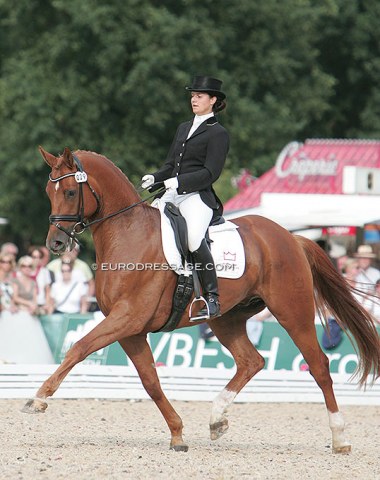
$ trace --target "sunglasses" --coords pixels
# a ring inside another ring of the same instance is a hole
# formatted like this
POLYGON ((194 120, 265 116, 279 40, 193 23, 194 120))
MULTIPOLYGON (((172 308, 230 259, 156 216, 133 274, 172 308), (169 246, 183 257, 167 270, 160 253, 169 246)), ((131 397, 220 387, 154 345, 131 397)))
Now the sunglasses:
POLYGON ((69 273, 72 271, 69 269, 62 269, 61 272, 64 273, 69 273))
POLYGON ((20 267, 25 268, 33 268, 33 265, 27 264, 22 264, 24 265, 20 265, 20 267))
POLYGON ((7 264, 11 264, 12 263, 9 259, 8 261, 6 260, 0 260, 0 263, 7 264))

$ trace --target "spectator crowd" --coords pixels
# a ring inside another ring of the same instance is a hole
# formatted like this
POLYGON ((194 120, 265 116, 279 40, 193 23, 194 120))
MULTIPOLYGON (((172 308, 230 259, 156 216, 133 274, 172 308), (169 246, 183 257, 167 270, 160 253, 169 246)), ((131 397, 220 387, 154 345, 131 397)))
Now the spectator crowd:
MULTIPOLYGON (((79 246, 75 246, 73 250, 51 260, 49 250, 44 246, 31 246, 27 254, 19 256, 18 246, 11 242, 5 242, 0 249, 0 307, 3 330, 1 336, 6 344, 9 338, 5 330, 4 314, 9 314, 14 316, 21 312, 26 312, 35 319, 40 315, 85 313, 98 308, 94 299, 95 283, 93 274, 87 263, 78 258, 79 246)), ((360 291, 355 297, 380 325, 380 270, 373 262, 378 258, 370 245, 360 245, 352 256, 348 256, 344 247, 336 244, 329 250, 330 257, 338 270, 350 284, 360 291)), ((262 323, 272 315, 266 308, 264 311, 247 320, 247 334, 255 346, 259 346, 261 336, 263 329, 262 323)), ((332 316, 329 320, 329 332, 325 332, 322 339, 322 346, 327 350, 337 347, 342 339, 342 331, 332 316)), ((200 336, 207 341, 215 335, 205 324, 200 326, 200 336)), ((13 320, 13 328, 25 328, 20 326, 13 320)), ((0 337, 0 360, 2 357, 2 346, 0 337)))
POLYGON ((87 313, 92 302, 95 290, 95 285, 92 271, 86 262, 78 258, 79 250, 78 245, 71 251, 51 261, 48 249, 42 246, 34 246, 30 248, 27 255, 18 256, 18 248, 14 243, 8 242, 2 245, 0 251, 0 304, 2 312, 7 311, 14 313, 21 311, 26 311, 32 315, 39 315, 57 313, 87 313))
MULTIPOLYGON (((349 284, 356 289, 354 295, 356 299, 370 314, 376 322, 380 324, 380 271, 374 263, 377 257, 371 246, 372 245, 360 245, 355 253, 351 256, 348 255, 346 249, 340 245, 335 245, 329 252, 331 258, 337 269, 346 279, 349 284)), ((335 319, 331 316, 328 320, 329 330, 324 332, 322 339, 322 346, 327 350, 333 349, 341 343, 343 336, 343 332, 335 319)))
POLYGON ((97 306, 94 300, 94 278, 91 270, 85 262, 78 258, 79 248, 50 261, 50 255, 48 249, 43 246, 32 246, 26 254, 19 255, 18 247, 14 243, 8 242, 0 246, 0 362, 15 363, 54 363, 54 359, 41 323, 40 315, 86 313, 90 307, 93 311, 97 306))

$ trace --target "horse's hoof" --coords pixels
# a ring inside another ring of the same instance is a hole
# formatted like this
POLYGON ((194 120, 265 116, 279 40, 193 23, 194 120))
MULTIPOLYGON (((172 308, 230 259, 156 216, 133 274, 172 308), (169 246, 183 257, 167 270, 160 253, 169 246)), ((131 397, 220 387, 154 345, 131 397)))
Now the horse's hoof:
POLYGON ((185 444, 180 444, 176 445, 172 445, 170 446, 170 450, 173 450, 177 452, 183 451, 181 452, 187 452, 189 447, 185 444))
POLYGON ((350 454, 351 452, 351 446, 352 445, 348 444, 340 447, 333 447, 332 452, 334 454, 350 454))
POLYGON ((36 398, 28 400, 22 409, 21 412, 31 414, 44 413, 48 405, 46 401, 42 399, 36 398))
POLYGON ((227 419, 223 419, 223 420, 210 425, 210 436, 211 440, 216 440, 222 436, 228 429, 229 428, 228 421, 227 419))

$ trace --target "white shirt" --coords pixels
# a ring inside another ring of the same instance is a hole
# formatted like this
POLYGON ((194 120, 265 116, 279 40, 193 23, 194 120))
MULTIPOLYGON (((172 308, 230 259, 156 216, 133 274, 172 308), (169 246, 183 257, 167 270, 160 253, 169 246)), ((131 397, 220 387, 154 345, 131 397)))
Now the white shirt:
POLYGON ((193 121, 192 127, 190 129, 189 133, 187 137, 188 138, 193 134, 204 121, 213 116, 214 116, 214 113, 213 112, 203 115, 195 115, 193 121))
POLYGON ((88 286, 81 282, 76 282, 75 280, 71 280, 68 284, 60 281, 53 283, 51 289, 51 296, 54 301, 57 310, 64 313, 80 313, 81 298, 87 294, 88 290, 88 286))
POLYGON ((360 270, 358 274, 355 279, 358 284, 357 288, 365 292, 373 292, 375 285, 377 281, 380 277, 380 272, 377 268, 369 266, 366 270, 360 270))
POLYGON ((43 267, 41 268, 40 268, 38 273, 36 277, 37 287, 37 301, 38 305, 45 305, 46 301, 45 289, 47 285, 49 285, 52 283, 50 274, 47 268, 43 267))

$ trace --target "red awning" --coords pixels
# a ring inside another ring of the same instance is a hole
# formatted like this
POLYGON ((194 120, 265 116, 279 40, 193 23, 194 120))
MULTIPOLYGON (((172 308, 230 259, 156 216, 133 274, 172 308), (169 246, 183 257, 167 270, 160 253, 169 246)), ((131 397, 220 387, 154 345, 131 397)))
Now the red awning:
MULTIPOLYGON (((371 169, 380 169, 380 141, 364 140, 351 140, 321 139, 319 140, 308 140, 304 143, 293 142, 287 145, 280 154, 274 167, 247 186, 242 191, 225 203, 225 212, 232 212, 244 210, 260 206, 262 193, 321 194, 334 194, 341 195, 347 193, 356 193, 345 191, 344 184, 350 181, 350 170, 345 167, 361 167, 371 169)), ((366 194, 375 192, 362 191, 366 194)))

